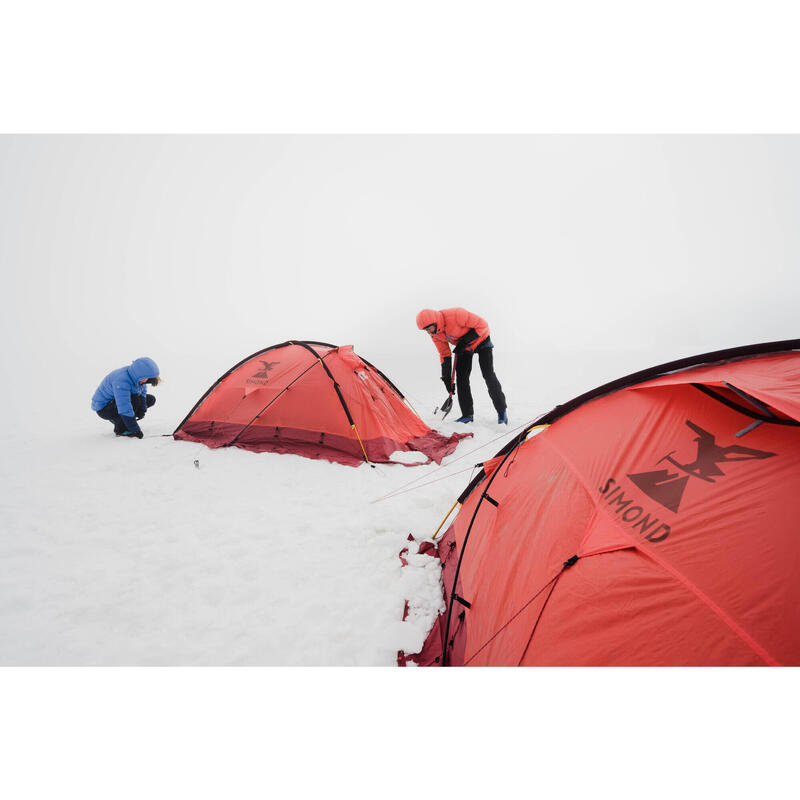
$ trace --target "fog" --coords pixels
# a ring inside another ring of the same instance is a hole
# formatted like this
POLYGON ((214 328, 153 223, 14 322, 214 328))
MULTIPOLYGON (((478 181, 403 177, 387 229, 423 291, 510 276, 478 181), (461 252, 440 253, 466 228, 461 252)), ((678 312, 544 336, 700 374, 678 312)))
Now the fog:
POLYGON ((260 348, 294 337, 349 344, 398 382, 436 381, 436 353, 413 321, 419 308, 463 306, 487 318, 511 411, 532 382, 541 387, 543 407, 625 373, 683 356, 736 345, 795 337, 800 245, 800 140, 794 136, 352 136, 5 136, 0 139, 0 271, 3 292, 2 357, 6 383, 0 409, 19 426, 69 426, 73 414, 89 415, 89 398, 103 374, 144 354, 158 360, 173 396, 193 401, 225 368, 260 348))

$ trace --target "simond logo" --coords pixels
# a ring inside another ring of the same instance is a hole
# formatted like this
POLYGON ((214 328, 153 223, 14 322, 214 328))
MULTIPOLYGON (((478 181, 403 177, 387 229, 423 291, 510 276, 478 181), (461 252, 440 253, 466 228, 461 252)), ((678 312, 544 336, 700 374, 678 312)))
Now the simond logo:
POLYGON ((630 496, 626 496, 623 487, 613 478, 609 478, 600 489, 601 498, 620 519, 651 542, 660 542, 666 539, 671 531, 670 525, 648 511, 637 500, 630 496))
POLYGON ((686 425, 698 434, 694 440, 697 444, 697 454, 694 461, 682 463, 673 457, 674 450, 662 457, 657 463, 667 462, 678 470, 663 469, 626 475, 634 484, 652 499, 672 512, 678 511, 685 490, 690 478, 694 478, 710 483, 715 483, 717 478, 726 475, 718 465, 736 461, 772 458, 776 453, 762 451, 734 444, 726 446, 722 446, 716 443, 714 435, 687 419, 686 425))
POLYGON ((262 365, 261 369, 254 373, 247 379, 246 383, 251 383, 266 384, 268 379, 268 374, 271 369, 281 362, 271 362, 258 359, 262 365))

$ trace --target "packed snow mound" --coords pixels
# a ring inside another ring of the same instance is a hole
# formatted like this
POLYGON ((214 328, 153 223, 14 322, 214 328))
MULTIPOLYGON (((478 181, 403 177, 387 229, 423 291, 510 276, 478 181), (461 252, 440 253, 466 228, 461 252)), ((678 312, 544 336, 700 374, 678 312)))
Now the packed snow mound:
POLYGON ((429 460, 424 453, 413 451, 401 451, 399 450, 394 452, 389 456, 389 460, 394 463, 403 464, 423 464, 429 460))

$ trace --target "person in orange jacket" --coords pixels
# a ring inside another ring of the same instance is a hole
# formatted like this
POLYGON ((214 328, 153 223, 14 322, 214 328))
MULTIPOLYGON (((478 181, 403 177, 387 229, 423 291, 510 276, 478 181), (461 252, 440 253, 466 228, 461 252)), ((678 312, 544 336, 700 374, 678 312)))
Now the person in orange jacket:
POLYGON ((462 415, 456 422, 469 423, 473 421, 474 409, 469 380, 474 352, 478 354, 479 365, 497 414, 499 424, 507 424, 507 410, 506 399, 493 367, 493 346, 487 321, 461 307, 440 310, 424 309, 416 316, 417 327, 429 333, 440 356, 442 371, 441 377, 450 395, 454 390, 452 379, 452 358, 455 358, 457 396, 462 415), (455 346, 451 357, 450 345, 455 346))

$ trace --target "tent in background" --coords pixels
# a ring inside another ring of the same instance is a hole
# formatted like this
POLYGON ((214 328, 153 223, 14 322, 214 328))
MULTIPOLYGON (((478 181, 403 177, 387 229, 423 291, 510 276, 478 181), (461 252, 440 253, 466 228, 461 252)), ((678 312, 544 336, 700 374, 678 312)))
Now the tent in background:
POLYGON ((235 446, 257 452, 291 453, 355 466, 364 462, 388 462, 395 451, 418 451, 437 463, 454 451, 460 438, 472 434, 456 434, 446 437, 429 428, 404 401, 403 395, 382 372, 353 352, 352 346, 341 347, 313 341, 289 341, 263 349, 239 362, 214 383, 175 430, 174 439, 199 442, 214 447, 235 446))
POLYGON ((490 461, 462 493, 459 513, 437 547, 443 568, 445 611, 437 620, 420 654, 398 658, 428 665, 800 665, 800 352, 800 339, 704 354, 636 373, 559 406, 515 437, 490 461))

